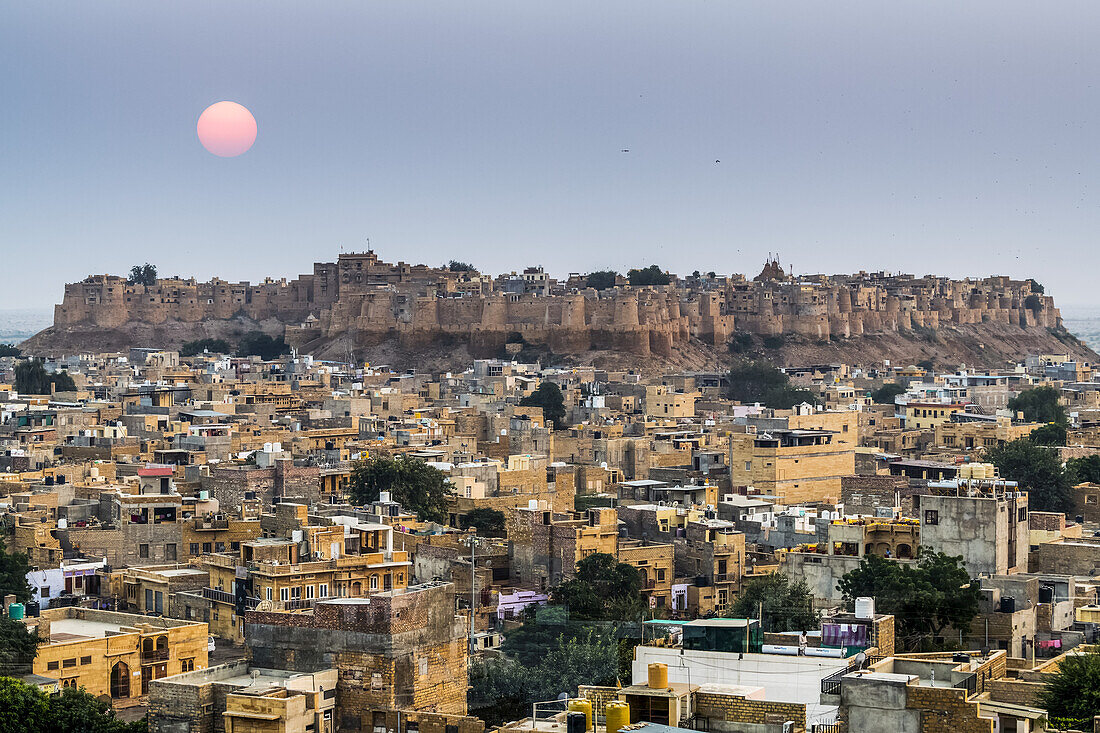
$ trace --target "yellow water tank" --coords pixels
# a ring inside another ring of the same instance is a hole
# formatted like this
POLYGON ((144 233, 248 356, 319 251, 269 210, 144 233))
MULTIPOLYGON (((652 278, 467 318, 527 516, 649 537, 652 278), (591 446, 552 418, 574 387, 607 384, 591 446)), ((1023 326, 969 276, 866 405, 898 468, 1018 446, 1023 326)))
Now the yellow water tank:
POLYGON ((617 733, 630 724, 630 716, 629 705, 621 701, 615 700, 608 702, 605 709, 606 725, 606 733, 617 733))
POLYGON ((648 666, 648 686, 652 689, 668 689, 668 676, 667 665, 660 663, 650 663, 648 666))
POLYGON ((968 463, 964 463, 959 466, 959 475, 958 473, 960 479, 970 479, 972 476, 972 466, 968 463))
POLYGON ((570 701, 568 707, 570 712, 583 712, 586 717, 586 731, 593 731, 593 712, 591 703, 588 699, 579 698, 570 701))

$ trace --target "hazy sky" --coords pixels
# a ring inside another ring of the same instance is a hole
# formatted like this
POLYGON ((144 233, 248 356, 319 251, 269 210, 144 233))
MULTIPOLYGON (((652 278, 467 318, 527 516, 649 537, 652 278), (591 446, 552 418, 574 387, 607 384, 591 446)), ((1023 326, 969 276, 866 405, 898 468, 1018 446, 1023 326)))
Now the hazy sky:
POLYGON ((1100 52, 1100 2, 959 2, 685 1, 485 2, 461 1, 65 2, 7 2, 0 29, 0 309, 57 303, 64 282, 149 261, 166 274, 256 280, 311 271, 313 262, 370 244, 384 259, 439 264, 453 256, 494 272, 541 264, 556 274, 655 263, 674 271, 756 272, 770 250, 801 273, 888 269, 922 274, 1035 276, 1063 304, 1098 304, 1096 236, 1100 226, 1100 52), (260 128, 254 148, 239 158, 219 159, 199 146, 194 125, 204 107, 230 99, 251 109, 260 128))

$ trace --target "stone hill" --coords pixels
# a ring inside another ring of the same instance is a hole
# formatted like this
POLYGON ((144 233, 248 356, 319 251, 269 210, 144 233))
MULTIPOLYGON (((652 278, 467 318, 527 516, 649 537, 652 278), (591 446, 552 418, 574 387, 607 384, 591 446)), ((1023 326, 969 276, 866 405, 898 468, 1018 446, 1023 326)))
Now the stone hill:
POLYGON ((662 286, 620 285, 599 291, 587 287, 582 276, 556 281, 539 267, 497 277, 382 261, 372 252, 340 255, 336 263, 316 263, 312 274, 257 283, 164 278, 146 287, 109 274, 66 285, 63 302, 55 307, 54 325, 23 343, 27 353, 53 354, 143 346, 173 347, 205 336, 233 340, 255 329, 285 337, 290 344, 321 357, 356 357, 397 366, 458 366, 473 358, 511 354, 633 366, 717 366, 728 360, 729 350, 766 353, 782 364, 939 358, 948 363, 995 364, 1031 353, 1065 353, 1092 360, 1099 357, 1066 331, 1053 299, 1032 281, 999 276, 965 280, 880 273, 792 277, 771 260, 756 279, 740 276, 672 278, 662 286))

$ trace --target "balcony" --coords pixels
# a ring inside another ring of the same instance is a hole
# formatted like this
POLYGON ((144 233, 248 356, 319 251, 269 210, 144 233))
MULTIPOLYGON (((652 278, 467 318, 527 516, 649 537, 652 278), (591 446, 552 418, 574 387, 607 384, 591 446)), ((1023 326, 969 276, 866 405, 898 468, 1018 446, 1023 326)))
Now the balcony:
POLYGON ((168 661, 169 657, 169 652, 166 648, 159 650, 154 650, 142 651, 140 657, 142 664, 147 664, 168 661))
MULTIPOLYGON (((202 597, 220 603, 235 606, 237 601, 236 596, 233 592, 207 587, 202 588, 202 597)), ((246 597, 245 602, 245 609, 252 610, 257 606, 260 600, 260 598, 246 597)))

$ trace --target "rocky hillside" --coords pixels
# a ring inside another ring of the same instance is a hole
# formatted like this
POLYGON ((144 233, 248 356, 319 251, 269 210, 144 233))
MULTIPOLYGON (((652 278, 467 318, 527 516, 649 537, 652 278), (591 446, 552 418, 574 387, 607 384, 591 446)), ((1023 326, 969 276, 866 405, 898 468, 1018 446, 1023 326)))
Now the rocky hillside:
MULTIPOLYGON (((576 353, 552 353, 542 346, 523 343, 509 344, 506 348, 488 354, 458 339, 448 338, 409 348, 396 338, 373 339, 369 344, 357 343, 348 335, 330 340, 319 338, 302 349, 319 357, 344 360, 350 352, 358 359, 399 368, 445 370, 465 368, 475 358, 515 356, 520 359, 539 359, 546 363, 583 365, 590 364, 605 368, 635 368, 649 372, 673 369, 722 369, 733 355, 765 357, 784 367, 821 363, 875 363, 889 358, 893 363, 911 363, 931 359, 942 370, 965 364, 970 367, 998 367, 1035 353, 1064 353, 1089 361, 1100 361, 1099 355, 1063 328, 1022 327, 1003 324, 977 324, 870 335, 856 338, 815 341, 796 336, 764 338, 736 333, 729 343, 717 348, 695 339, 675 347, 670 357, 642 357, 611 350, 593 350, 576 353)), ((248 332, 261 331, 274 336, 282 335, 283 325, 276 320, 256 321, 241 316, 231 319, 186 323, 170 321, 155 326, 131 322, 120 328, 105 329, 83 324, 47 328, 21 344, 24 353, 53 356, 90 351, 119 351, 134 346, 177 348, 185 342, 205 338, 221 338, 233 344, 248 332)))

